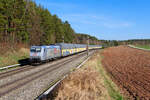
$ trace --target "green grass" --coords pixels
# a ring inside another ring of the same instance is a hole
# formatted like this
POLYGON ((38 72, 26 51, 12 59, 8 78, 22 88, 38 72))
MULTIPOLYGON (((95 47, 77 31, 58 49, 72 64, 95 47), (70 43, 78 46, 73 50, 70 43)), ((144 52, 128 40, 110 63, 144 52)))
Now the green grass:
MULTIPOLYGON (((111 80, 106 72, 102 66, 101 62, 100 61, 96 62, 98 63, 98 67, 97 68, 99 71, 104 80, 104 84, 107 89, 110 96, 113 100, 125 100, 125 98, 121 95, 119 90, 117 86, 116 87, 116 83, 115 85, 112 80, 111 80)), ((102 57, 99 58, 102 59, 102 57)))
POLYGON ((150 51, 150 45, 135 45, 135 46, 140 48, 149 49, 150 51))
POLYGON ((0 67, 3 67, 14 64, 18 64, 18 61, 22 59, 25 59, 29 57, 29 50, 27 49, 19 49, 21 50, 10 52, 6 52, 5 54, 1 55, 0 56, 0 67))

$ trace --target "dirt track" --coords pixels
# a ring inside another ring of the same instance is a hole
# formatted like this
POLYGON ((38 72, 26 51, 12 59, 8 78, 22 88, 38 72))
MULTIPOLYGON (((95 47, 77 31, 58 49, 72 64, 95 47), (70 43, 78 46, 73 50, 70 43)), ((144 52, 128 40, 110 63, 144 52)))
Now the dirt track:
POLYGON ((104 60, 103 58, 102 63, 104 67, 110 75, 116 84, 124 91, 126 96, 127 96, 131 99, 149 100, 150 98, 150 52, 135 49, 125 46, 120 46, 118 47, 108 48, 103 51, 102 54, 104 56, 104 60))

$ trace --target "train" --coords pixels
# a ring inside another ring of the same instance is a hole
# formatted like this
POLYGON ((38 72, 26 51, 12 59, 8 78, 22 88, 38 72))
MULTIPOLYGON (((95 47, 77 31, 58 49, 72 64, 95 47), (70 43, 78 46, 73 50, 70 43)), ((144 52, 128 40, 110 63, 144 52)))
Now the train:
MULTIPOLYGON (((67 56, 82 52, 87 50, 87 45, 85 44, 78 44, 62 43, 57 43, 53 45, 34 46, 31 46, 30 51, 30 63, 35 63, 47 61, 58 58, 67 56)), ((88 45, 88 48, 89 50, 94 49, 99 49, 103 47, 100 45, 88 45)))

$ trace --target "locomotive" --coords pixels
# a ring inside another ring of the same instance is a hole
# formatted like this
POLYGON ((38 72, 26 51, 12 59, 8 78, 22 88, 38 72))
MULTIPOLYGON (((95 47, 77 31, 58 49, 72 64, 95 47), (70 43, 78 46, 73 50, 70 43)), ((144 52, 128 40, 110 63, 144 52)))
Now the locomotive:
MULTIPOLYGON (((32 63, 36 63, 46 61, 57 58, 62 57, 68 56, 73 54, 85 51, 87 49, 87 45, 83 44, 76 44, 62 43, 58 43, 54 45, 42 46, 31 46, 30 51, 30 62, 32 63)), ((88 49, 98 49, 103 47, 100 45, 88 45, 88 49)))

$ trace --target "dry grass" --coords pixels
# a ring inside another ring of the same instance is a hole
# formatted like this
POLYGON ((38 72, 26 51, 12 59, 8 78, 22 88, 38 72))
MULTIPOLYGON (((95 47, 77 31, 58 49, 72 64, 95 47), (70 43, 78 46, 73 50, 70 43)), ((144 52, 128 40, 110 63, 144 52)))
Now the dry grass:
POLYGON ((96 67, 98 66, 98 61, 97 54, 95 54, 82 68, 74 72, 62 82, 58 90, 58 94, 56 98, 54 99, 59 100, 110 100, 110 97, 106 88, 105 87, 103 79, 100 75, 99 72, 96 67))
POLYGON ((4 46, 0 48, 0 67, 1 67, 9 65, 18 63, 18 60, 24 59, 29 57, 29 48, 26 47, 26 46, 19 44, 15 46, 11 46, 8 44, 0 44, 0 46, 4 46))

